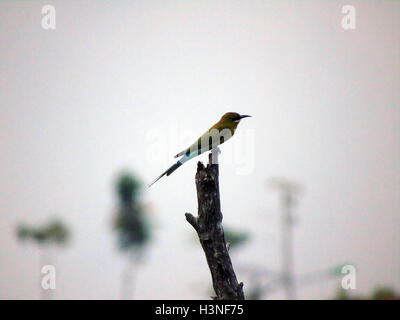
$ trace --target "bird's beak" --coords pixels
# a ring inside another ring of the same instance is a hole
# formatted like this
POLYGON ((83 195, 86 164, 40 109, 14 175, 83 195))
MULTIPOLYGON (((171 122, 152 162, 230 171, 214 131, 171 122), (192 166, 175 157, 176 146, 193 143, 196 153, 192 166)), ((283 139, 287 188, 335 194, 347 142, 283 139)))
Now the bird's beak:
POLYGON ((249 115, 240 115, 240 119, 241 119, 248 117, 252 117, 249 115))

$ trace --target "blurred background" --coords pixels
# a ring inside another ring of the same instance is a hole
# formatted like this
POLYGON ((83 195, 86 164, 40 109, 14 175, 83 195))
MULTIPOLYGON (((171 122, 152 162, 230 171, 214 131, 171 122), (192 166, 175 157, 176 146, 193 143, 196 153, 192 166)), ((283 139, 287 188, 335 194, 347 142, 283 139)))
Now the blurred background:
POLYGON ((225 230, 232 245, 231 256, 238 280, 245 283, 244 289, 248 298, 273 299, 392 298, 400 294, 400 152, 400 76, 400 1, 89 1, 36 1, 0 1, 0 299, 207 299, 212 293, 210 275, 204 255, 192 228, 185 220, 184 212, 197 213, 197 203, 194 179, 197 159, 188 162, 168 178, 164 178, 148 189, 147 184, 175 162, 172 156, 187 146, 229 110, 254 116, 242 121, 233 139, 221 147, 220 187, 225 230), (46 264, 54 265, 56 272, 56 289, 44 292, 41 288, 41 267, 46 264), (343 264, 352 264, 356 271, 356 289, 342 290, 343 264), (56 29, 42 29, 42 7, 48 3, 55 7, 56 29), (342 29, 343 5, 352 5, 356 10, 356 29, 342 29))

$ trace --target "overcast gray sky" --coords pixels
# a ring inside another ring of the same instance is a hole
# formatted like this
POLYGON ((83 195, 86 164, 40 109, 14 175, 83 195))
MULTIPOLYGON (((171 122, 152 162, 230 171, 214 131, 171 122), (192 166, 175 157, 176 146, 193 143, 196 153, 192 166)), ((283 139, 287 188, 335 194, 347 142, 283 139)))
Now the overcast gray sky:
MULTIPOLYGON (((0 9, 0 298, 38 298, 39 259, 36 247, 17 243, 14 230, 17 222, 40 223, 55 214, 68 222, 73 231, 73 243, 54 257, 58 276, 55 298, 119 299, 120 276, 126 262, 116 249, 116 240, 111 230, 111 217, 116 204, 113 183, 117 173, 124 167, 138 173, 146 184, 174 163, 173 155, 188 146, 228 110, 254 116, 242 121, 234 137, 221 148, 220 184, 224 224, 252 233, 249 243, 231 254, 234 265, 246 264, 278 270, 280 266, 279 202, 277 192, 266 187, 266 179, 275 176, 283 176, 298 182, 304 187, 295 211, 298 220, 294 230, 295 272, 299 275, 350 261, 357 267, 357 294, 368 294, 376 285, 388 285, 400 290, 399 141, 400 1, 117 1, 1 1, 0 9), (41 28, 42 6, 49 3, 56 8, 56 30, 45 30, 41 28), (345 3, 356 7, 356 30, 344 30, 341 25, 342 7, 345 3)), ((175 299, 207 298, 210 277, 203 253, 193 237, 193 229, 184 219, 184 212, 196 213, 197 205, 194 181, 196 160, 191 160, 169 177, 161 180, 144 194, 155 225, 154 237, 138 277, 136 299, 175 299)), ((299 299, 331 298, 342 279, 337 278, 299 288, 299 299)), ((246 284, 246 274, 237 268, 237 277, 246 284)), ((265 298, 283 298, 282 291, 277 291, 265 298)))

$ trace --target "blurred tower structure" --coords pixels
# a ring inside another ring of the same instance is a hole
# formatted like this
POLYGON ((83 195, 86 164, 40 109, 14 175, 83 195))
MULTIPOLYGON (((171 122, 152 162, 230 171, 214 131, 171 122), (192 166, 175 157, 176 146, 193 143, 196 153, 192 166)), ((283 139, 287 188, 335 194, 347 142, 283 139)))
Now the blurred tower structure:
POLYGON ((273 178, 268 181, 268 184, 280 193, 281 211, 281 256, 282 262, 281 281, 285 291, 286 297, 289 300, 296 300, 296 285, 294 277, 293 250, 293 228, 294 223, 293 208, 295 204, 295 200, 297 195, 302 189, 300 185, 292 181, 280 177, 278 178, 273 178))

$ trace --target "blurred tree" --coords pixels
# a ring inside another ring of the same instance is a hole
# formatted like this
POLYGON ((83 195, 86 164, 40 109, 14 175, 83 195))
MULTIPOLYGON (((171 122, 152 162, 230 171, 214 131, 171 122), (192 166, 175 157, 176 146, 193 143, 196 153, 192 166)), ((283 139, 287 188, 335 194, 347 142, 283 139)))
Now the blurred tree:
POLYGON ((254 285, 248 289, 248 293, 246 295, 246 300, 262 300, 263 290, 259 284, 256 284, 254 285))
POLYGON ((30 240, 35 242, 40 245, 47 244, 63 245, 67 243, 69 239, 69 231, 66 225, 61 221, 57 219, 53 219, 47 223, 42 226, 38 227, 34 227, 23 224, 17 226, 17 236, 21 241, 30 240))
POLYGON ((118 244, 122 252, 127 253, 128 257, 128 262, 127 267, 122 276, 121 291, 121 299, 130 299, 133 295, 134 271, 136 271, 141 259, 143 251, 150 237, 150 230, 144 206, 141 203, 140 199, 142 186, 138 179, 129 173, 124 173, 119 176, 116 185, 116 191, 118 198, 118 211, 114 223, 114 227, 118 234, 118 244))
POLYGON ((397 297, 395 292, 392 288, 384 287, 378 287, 373 291, 371 299, 376 300, 397 300, 400 298, 398 297, 397 297))
MULTIPOLYGON (((31 241, 37 244, 39 249, 40 257, 39 262, 40 271, 44 265, 48 264, 50 260, 51 260, 49 256, 45 257, 45 252, 48 248, 56 246, 59 247, 67 244, 70 238, 70 232, 68 228, 65 223, 60 220, 55 218, 44 224, 38 227, 34 226, 30 226, 25 224, 21 224, 17 226, 17 238, 21 241, 31 241)), ((40 295, 42 299, 51 299, 50 290, 44 290, 40 285, 40 295)), ((49 252, 46 253, 49 255, 49 252)))
POLYGON ((227 244, 229 243, 229 248, 231 249, 239 247, 247 242, 249 238, 249 234, 247 232, 237 231, 234 230, 230 228, 225 227, 224 230, 225 239, 227 244))
POLYGON ((400 298, 396 293, 394 289, 387 287, 377 287, 375 288, 370 296, 362 296, 351 294, 350 294, 349 290, 344 290, 342 287, 338 288, 334 297, 334 299, 339 300, 369 300, 367 299, 374 300, 399 300, 400 298))

